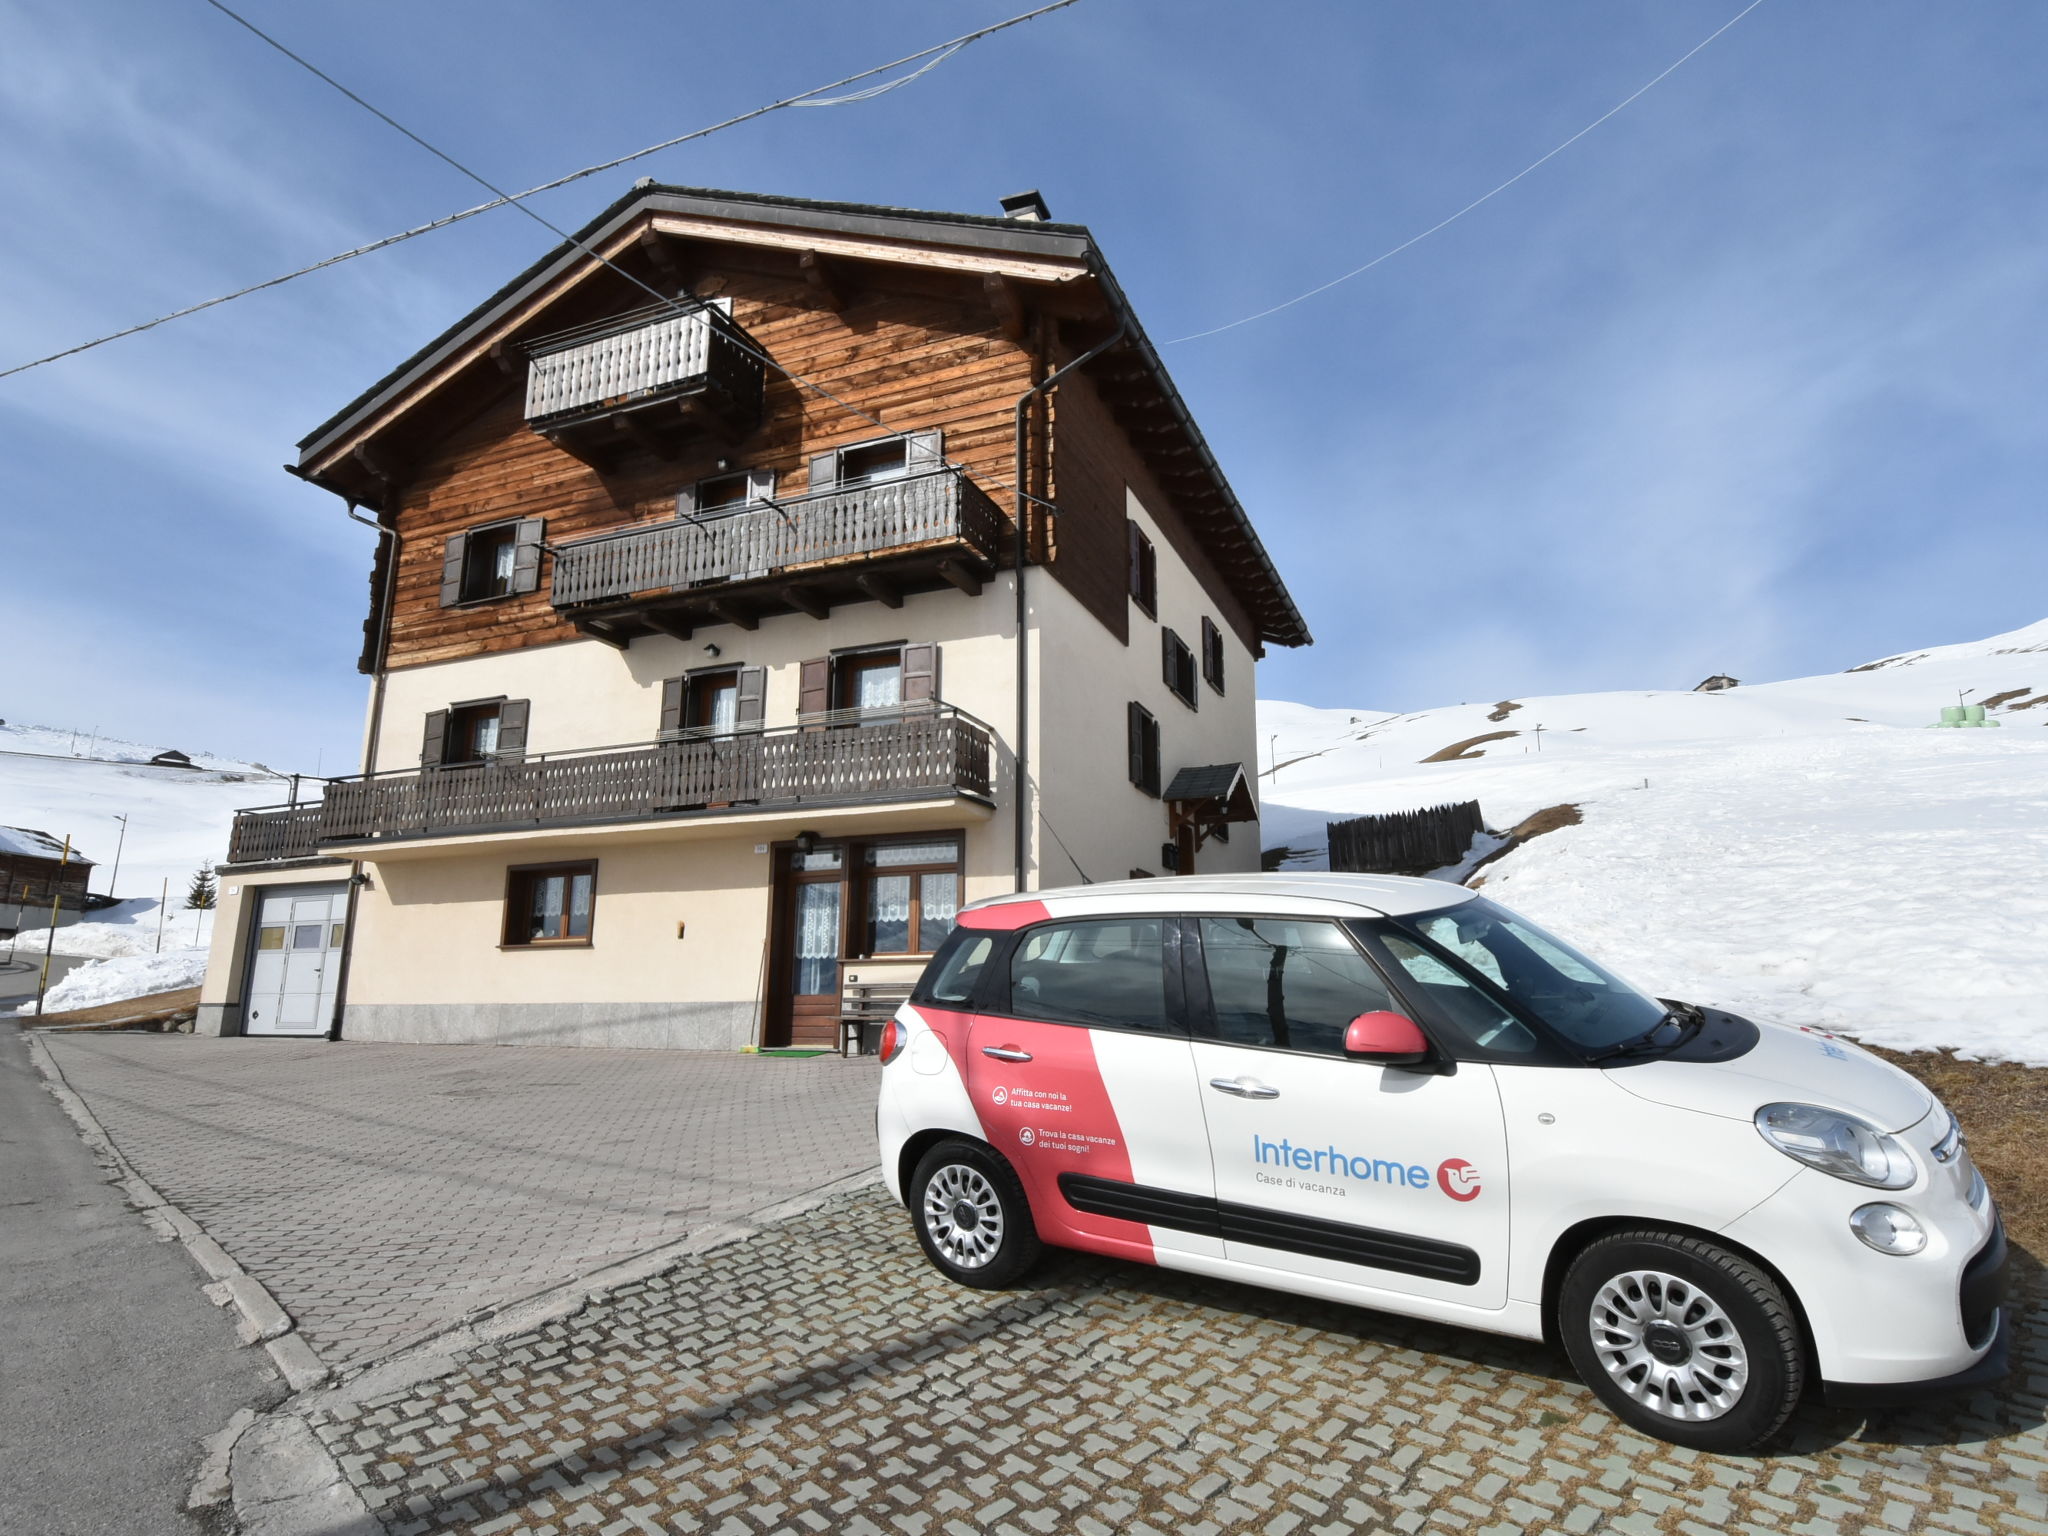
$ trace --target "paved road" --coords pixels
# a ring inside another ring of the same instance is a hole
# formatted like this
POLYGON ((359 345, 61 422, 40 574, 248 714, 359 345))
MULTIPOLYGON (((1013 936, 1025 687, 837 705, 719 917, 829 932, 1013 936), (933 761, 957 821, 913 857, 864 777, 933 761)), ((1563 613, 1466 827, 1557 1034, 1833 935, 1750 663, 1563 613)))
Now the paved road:
POLYGON ((394 1536, 445 1533, 818 1532, 838 1536, 974 1536, 986 1532, 1209 1536, 1214 1533, 1438 1532, 1818 1536, 1839 1532, 2048 1533, 2048 1294, 2033 1290, 2014 1383, 1947 1409, 1873 1421, 1808 1409, 1782 1455, 1738 1460, 1681 1451, 1621 1429, 1546 1349, 1082 1256, 1060 1256, 1028 1286, 998 1295, 950 1286, 925 1265, 901 1211, 877 1192, 844 1198, 596 1303, 579 1316, 465 1356, 458 1372, 317 1421, 318 1432, 394 1536))
MULTIPOLYGON (((41 979, 42 958, 39 952, 32 954, 25 950, 11 962, 4 960, 5 950, 0 948, 0 1013, 10 1012, 25 1003, 33 1003, 41 979)), ((90 963, 89 958, 54 955, 49 958, 49 985, 52 989, 73 970, 90 963)))
POLYGON ((232 1320, 201 1296, 202 1278, 179 1245, 158 1243, 90 1156, 70 1121, 43 1088, 15 1025, 0 1022, 0 1323, 0 1532, 25 1536, 157 1536, 187 1528, 181 1512, 204 1438, 218 1431, 235 1411, 281 1395, 262 1352, 239 1349, 232 1320))
POLYGON ((873 1161, 875 1062, 580 1048, 398 1045, 172 1035, 79 1033, 44 1037, 62 1071, 140 1174, 194 1219, 278 1299, 315 1353, 331 1366, 358 1365, 454 1323, 480 1307, 513 1299, 853 1173, 873 1161))

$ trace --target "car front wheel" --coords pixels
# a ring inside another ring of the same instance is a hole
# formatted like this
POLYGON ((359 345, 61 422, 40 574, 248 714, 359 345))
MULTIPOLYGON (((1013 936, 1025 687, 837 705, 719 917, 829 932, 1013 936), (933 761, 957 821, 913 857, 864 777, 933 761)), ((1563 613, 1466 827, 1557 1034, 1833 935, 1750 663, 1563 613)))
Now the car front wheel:
POLYGON ((1019 1280, 1038 1262, 1042 1249, 1021 1183, 1007 1162, 986 1146, 963 1139, 950 1139, 933 1147, 919 1160, 910 1182, 910 1209, 920 1243, 933 1264, 955 1282, 982 1289, 1001 1289, 1019 1280))
POLYGON ((1695 1449, 1737 1454, 1757 1449, 1778 1432, 1796 1407, 1805 1384, 1806 1361, 1793 1308, 1775 1280, 1747 1259, 1702 1239, 1679 1233, 1647 1229, 1615 1233, 1593 1242, 1572 1261, 1559 1291, 1557 1325, 1575 1370, 1612 1413, 1640 1431, 1695 1449))

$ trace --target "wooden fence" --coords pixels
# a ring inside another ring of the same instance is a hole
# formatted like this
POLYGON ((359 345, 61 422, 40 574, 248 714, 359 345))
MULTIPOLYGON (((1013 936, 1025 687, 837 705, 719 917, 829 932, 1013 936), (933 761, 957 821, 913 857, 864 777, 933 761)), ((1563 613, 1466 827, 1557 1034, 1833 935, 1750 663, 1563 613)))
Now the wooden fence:
POLYGON ((1404 812, 1327 823, 1329 869, 1342 872, 1415 874, 1460 862, 1468 851, 1473 837, 1485 828, 1479 802, 1468 801, 1404 812))

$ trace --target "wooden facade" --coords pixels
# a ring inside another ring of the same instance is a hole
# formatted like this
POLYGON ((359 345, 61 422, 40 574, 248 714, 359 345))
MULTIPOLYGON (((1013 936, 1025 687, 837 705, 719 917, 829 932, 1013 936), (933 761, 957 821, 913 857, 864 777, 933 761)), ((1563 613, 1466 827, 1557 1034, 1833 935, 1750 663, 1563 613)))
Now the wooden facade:
POLYGON ((76 911, 83 909, 93 865, 74 855, 67 864, 55 856, 45 858, 0 849, 0 904, 48 909, 55 901, 61 910, 76 911))

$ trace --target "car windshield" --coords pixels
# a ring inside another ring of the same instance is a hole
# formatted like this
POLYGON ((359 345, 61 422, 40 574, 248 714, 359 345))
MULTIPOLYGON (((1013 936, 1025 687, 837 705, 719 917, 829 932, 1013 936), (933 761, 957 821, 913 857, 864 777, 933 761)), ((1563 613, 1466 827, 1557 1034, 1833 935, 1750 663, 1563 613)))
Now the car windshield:
POLYGON ((1531 923, 1480 897, 1453 907, 1390 919, 1441 951, 1456 958, 1573 1045, 1597 1051, 1648 1035, 1668 1013, 1666 1007, 1531 923))

